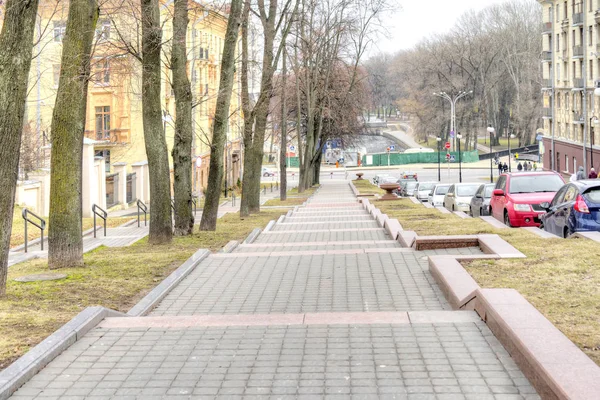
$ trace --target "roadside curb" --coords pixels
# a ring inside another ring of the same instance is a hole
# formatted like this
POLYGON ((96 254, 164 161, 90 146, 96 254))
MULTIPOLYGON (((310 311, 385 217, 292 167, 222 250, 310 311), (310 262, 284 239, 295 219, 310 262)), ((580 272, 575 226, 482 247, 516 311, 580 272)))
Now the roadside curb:
POLYGON ((253 243, 260 234, 263 231, 259 228, 255 228, 247 237, 243 242, 245 244, 249 244, 253 243))
POLYGON ((13 393, 47 365, 55 358, 87 333, 106 317, 122 317, 124 314, 102 307, 88 307, 82 311, 72 319, 6 368, 0 372, 0 400, 8 399, 13 393))
POLYGON ((149 313, 164 297, 192 271, 195 269, 198 264, 210 255, 210 251, 206 249, 200 249, 193 254, 193 255, 152 290, 133 307, 127 312, 127 316, 143 316, 149 313))
POLYGON ((222 248, 217 252, 219 253, 232 253, 237 247, 240 244, 239 241, 233 240, 231 241, 230 241, 222 248))

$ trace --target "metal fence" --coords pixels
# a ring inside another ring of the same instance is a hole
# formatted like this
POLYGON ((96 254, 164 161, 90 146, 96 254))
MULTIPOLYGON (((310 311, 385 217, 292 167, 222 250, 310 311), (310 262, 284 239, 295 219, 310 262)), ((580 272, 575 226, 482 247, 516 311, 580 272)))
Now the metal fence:
POLYGON ((106 207, 109 208, 117 204, 118 202, 118 174, 114 173, 116 174, 111 174, 106 176, 106 207))
POLYGON ((137 200, 136 193, 136 173, 129 173, 131 174, 127 174, 126 181, 126 202, 129 203, 133 202, 137 200))

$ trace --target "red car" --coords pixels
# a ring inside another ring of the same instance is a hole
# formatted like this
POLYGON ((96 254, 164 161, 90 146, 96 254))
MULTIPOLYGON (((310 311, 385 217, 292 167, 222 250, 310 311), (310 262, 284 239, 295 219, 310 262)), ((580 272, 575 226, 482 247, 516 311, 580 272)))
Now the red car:
POLYGON ((525 226, 540 226, 540 216, 547 211, 539 204, 545 202, 551 202, 557 192, 564 184, 564 179, 556 172, 526 172, 524 173, 512 173, 502 174, 497 181, 490 203, 490 215, 503 222, 508 226, 516 227, 525 226))

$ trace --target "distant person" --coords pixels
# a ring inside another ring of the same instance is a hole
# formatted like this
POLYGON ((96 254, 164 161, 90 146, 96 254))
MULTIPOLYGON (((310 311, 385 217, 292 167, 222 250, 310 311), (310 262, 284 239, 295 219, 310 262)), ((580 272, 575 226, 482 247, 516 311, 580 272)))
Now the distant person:
POLYGON ((582 166, 580 166, 578 171, 577 173, 576 180, 581 180, 585 179, 584 167, 582 166))
POLYGON ((503 166, 503 172, 506 173, 509 171, 509 168, 507 163, 505 162, 503 166))
POLYGON ((523 163, 523 171, 527 172, 528 170, 528 165, 526 161, 524 162, 523 163))
POLYGON ((528 162, 528 171, 532 171, 533 169, 532 163, 530 162, 528 162))
POLYGON ((537 169, 538 167, 536 162, 534 162, 533 165, 533 170, 536 171, 537 171, 537 169))
POLYGON ((519 172, 523 171, 523 165, 519 162, 517 166, 517 169, 519 172))
POLYGON ((588 176, 589 179, 597 179, 598 176, 594 168, 592 167, 590 170, 590 172, 588 176))
POLYGON ((500 162, 498 164, 498 170, 499 176, 503 171, 503 164, 504 163, 500 162))

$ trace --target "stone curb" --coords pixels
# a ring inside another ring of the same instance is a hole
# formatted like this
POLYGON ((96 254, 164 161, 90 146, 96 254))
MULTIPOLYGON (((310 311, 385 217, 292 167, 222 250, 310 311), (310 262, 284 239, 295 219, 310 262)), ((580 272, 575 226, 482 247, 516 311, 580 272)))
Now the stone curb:
POLYGON ((239 243, 238 241, 234 240, 230 241, 223 247, 223 248, 218 251, 218 253, 231 253, 238 247, 239 243))
POLYGON ((278 218, 277 223, 283 223, 284 219, 285 219, 285 215, 282 215, 278 218))
MULTIPOLYGON (((555 238, 559 238, 559 237, 539 228, 535 227, 522 227, 521 229, 527 230, 528 231, 542 238, 547 239, 555 238)), ((575 237, 580 234, 574 234, 573 237, 575 237)))
POLYGON ((102 307, 88 307, 82 311, 72 319, 5 369, 0 372, 0 400, 8 399, 16 390, 30 379, 55 358, 74 343, 105 318, 111 316, 117 317, 124 316, 124 314, 102 307))
POLYGON ((132 308, 127 313, 128 316, 143 316, 150 312, 164 297, 192 271, 194 270, 199 263, 210 255, 210 251, 206 249, 201 249, 197 251, 186 261, 143 298, 132 308))
POLYGON ((414 243, 417 236, 415 232, 413 231, 400 231, 398 235, 398 240, 402 246, 408 248, 412 248, 414 243))
POLYGON ((400 231, 402 231, 402 227, 398 220, 396 219, 389 219, 384 222, 384 227, 393 240, 397 240, 400 231))
POLYGON ((438 206, 434 207, 440 212, 443 214, 451 214, 451 211, 450 211, 444 207, 438 206))
POLYGON ((262 230, 259 228, 255 228, 246 238, 243 242, 245 244, 249 244, 253 243, 260 234, 262 230))
POLYGON ((275 220, 271 220, 264 229, 263 232, 265 232, 265 233, 270 231, 272 227, 276 224, 276 222, 275 220))
POLYGON ((472 218, 469 215, 462 211, 454 211, 454 214, 462 219, 472 218))
POLYGON ((543 399, 569 399, 588 400, 597 399, 600 392, 600 368, 517 291, 513 289, 477 289, 475 296, 475 310, 502 344, 543 399))

